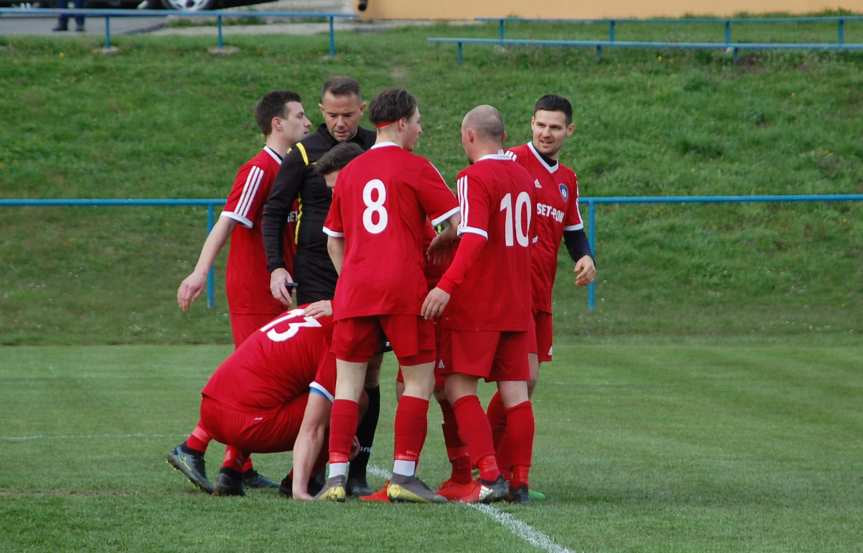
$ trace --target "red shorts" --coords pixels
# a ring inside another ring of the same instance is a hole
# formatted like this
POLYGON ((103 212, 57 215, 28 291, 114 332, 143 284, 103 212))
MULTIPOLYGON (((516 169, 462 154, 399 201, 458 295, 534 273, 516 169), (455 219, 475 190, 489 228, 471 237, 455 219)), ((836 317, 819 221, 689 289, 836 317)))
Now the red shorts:
POLYGON ((438 371, 444 375, 455 373, 483 378, 488 381, 528 381, 530 373, 528 360, 529 346, 528 332, 475 331, 446 330, 442 333, 440 345, 441 352, 439 366, 443 365, 438 371))
POLYGON ((539 362, 550 362, 552 358, 553 335, 552 314, 538 311, 533 313, 532 323, 532 327, 529 331, 530 345, 530 353, 536 353, 538 357, 539 362))
MULTIPOLYGON (((445 376, 442 371, 443 367, 443 363, 440 357, 441 347, 440 342, 442 331, 439 325, 435 324, 435 350, 436 354, 434 371, 435 379, 435 386, 434 388, 435 392, 444 390, 445 376)), ((404 379, 401 367, 397 369, 396 382, 404 384, 404 379)))
POLYGON ((256 314, 234 313, 229 313, 231 327, 235 348, 239 347, 246 338, 271 321, 281 313, 279 312, 268 314, 256 314))
POLYGON ((246 454, 291 451, 299 431, 309 393, 304 393, 286 404, 271 410, 254 412, 250 411, 241 411, 206 396, 202 397, 200 412, 200 424, 219 442, 233 446, 246 454))
POLYGON ((374 355, 379 353, 386 336, 401 366, 411 366, 433 362, 435 357, 434 324, 416 315, 402 315, 398 314, 351 318, 338 320, 334 324, 331 350, 338 359, 351 362, 366 362, 374 355))

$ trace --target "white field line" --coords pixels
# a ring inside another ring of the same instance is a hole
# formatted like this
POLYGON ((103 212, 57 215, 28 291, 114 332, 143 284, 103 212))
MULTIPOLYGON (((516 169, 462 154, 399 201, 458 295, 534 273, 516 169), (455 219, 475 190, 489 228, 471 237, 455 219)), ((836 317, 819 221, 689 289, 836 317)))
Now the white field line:
MULTIPOLYGON (((463 504, 466 506, 484 514, 505 528, 524 541, 536 548, 549 553, 575 553, 571 550, 559 545, 550 537, 505 512, 490 505, 482 504, 463 504)), ((369 473, 382 478, 389 478, 391 473, 379 467, 370 465, 367 469, 369 473)))
POLYGON ((165 438, 186 436, 186 434, 155 434, 143 433, 109 434, 93 434, 61 435, 41 434, 25 436, 0 436, 0 442, 21 442, 41 440, 52 440, 107 439, 132 439, 165 438))

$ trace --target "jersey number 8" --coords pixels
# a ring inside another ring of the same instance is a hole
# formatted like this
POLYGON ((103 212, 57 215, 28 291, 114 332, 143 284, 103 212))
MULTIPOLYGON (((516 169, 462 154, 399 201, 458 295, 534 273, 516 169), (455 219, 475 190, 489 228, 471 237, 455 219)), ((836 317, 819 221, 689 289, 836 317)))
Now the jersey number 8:
POLYGON ((384 183, 378 179, 374 179, 367 182, 364 187, 362 192, 363 202, 366 208, 363 212, 363 224, 365 229, 372 234, 379 234, 386 228, 388 221, 388 214, 384 206, 386 199, 386 189, 384 183), (373 199, 373 192, 376 192, 377 199, 373 199))

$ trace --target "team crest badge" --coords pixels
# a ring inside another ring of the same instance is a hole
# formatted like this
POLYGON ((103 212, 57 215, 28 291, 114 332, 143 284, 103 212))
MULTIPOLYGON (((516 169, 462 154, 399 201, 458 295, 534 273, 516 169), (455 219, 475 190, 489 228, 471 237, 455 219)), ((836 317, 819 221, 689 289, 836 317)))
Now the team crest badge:
POLYGON ((564 183, 560 183, 559 185, 559 189, 562 197, 565 202, 568 198, 568 196, 569 192, 567 187, 564 183))

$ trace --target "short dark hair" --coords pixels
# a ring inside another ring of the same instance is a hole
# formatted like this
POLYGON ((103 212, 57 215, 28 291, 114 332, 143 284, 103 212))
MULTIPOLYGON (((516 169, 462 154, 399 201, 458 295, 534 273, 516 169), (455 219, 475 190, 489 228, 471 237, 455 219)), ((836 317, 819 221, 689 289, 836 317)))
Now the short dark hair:
POLYGON ((277 90, 265 94, 257 104, 255 110, 255 119, 258 126, 262 133, 266 136, 272 134, 272 118, 278 116, 282 116, 286 115, 286 104, 293 101, 298 102, 302 102, 300 97, 296 92, 285 90, 277 90))
POLYGON ((345 76, 332 76, 324 84, 321 91, 321 99, 328 92, 335 96, 340 96, 355 95, 360 97, 360 85, 355 79, 345 76))
POLYGON ((396 121, 402 118, 409 118, 416 112, 417 106, 417 102, 414 96, 410 94, 407 90, 398 88, 391 88, 385 90, 380 93, 371 101, 369 109, 369 118, 372 123, 376 124, 396 121))
POLYGON ((319 175, 323 176, 342 169, 355 158, 365 152, 359 145, 353 142, 341 142, 322 155, 313 165, 315 170, 319 175))
POLYGON ((571 123, 573 114, 572 106, 569 100, 562 96, 552 94, 541 96, 534 106, 534 114, 538 111, 561 111, 565 116, 567 125, 571 123))

